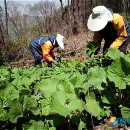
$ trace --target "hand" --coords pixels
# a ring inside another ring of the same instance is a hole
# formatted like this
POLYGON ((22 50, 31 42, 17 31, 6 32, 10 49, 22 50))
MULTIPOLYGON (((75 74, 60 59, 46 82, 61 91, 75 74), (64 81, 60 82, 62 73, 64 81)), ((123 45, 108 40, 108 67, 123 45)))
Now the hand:
POLYGON ((40 62, 41 62, 41 63, 45 61, 43 58, 40 62))
POLYGON ((113 48, 112 44, 109 48, 109 50, 112 49, 113 49, 113 48))
POLYGON ((57 65, 58 63, 55 59, 53 62, 54 65, 57 65))

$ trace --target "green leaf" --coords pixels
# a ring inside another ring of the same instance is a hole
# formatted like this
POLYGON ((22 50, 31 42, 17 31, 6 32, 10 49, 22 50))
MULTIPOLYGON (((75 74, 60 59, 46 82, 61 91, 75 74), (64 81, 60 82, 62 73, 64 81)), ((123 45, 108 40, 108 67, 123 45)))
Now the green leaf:
POLYGON ((119 59, 121 58, 117 59, 109 66, 107 71, 108 73, 108 79, 113 82, 114 82, 115 86, 120 89, 125 89, 126 88, 126 84, 124 80, 124 74, 122 70, 122 68, 121 59, 119 59))
POLYGON ((89 57, 93 56, 97 49, 98 48, 96 43, 89 41, 87 45, 87 47, 86 52, 89 57))
POLYGON ((59 80, 55 79, 43 79, 42 81, 35 86, 35 91, 39 91, 39 90, 43 93, 44 97, 48 98, 49 97, 55 92, 56 92, 56 87, 57 85, 59 80))
MULTIPOLYGON (((12 102, 13 103, 13 101, 19 98, 19 92, 15 89, 15 87, 10 84, 8 84, 8 86, 3 90, 3 93, 1 93, 2 94, 1 96, 2 96, 1 99, 2 100, 2 106, 3 108, 10 107, 12 102)), ((2 91, 2 90, 1 91, 2 91)))
POLYGON ((122 107, 121 109, 121 113, 123 117, 124 118, 128 118, 126 119, 130 118, 130 108, 126 107, 122 107))
POLYGON ((50 127, 49 130, 56 130, 56 128, 54 127, 50 127))
POLYGON ((122 69, 125 75, 128 76, 130 73, 130 57, 129 57, 126 55, 122 57, 121 60, 122 69))
POLYGON ((74 93, 74 86, 68 81, 70 80, 66 81, 68 80, 61 80, 57 83, 57 87, 56 90, 58 91, 62 91, 66 93, 74 93))
POLYGON ((110 104, 110 101, 104 96, 102 96, 102 102, 108 104, 110 104))
POLYGON ((42 110, 42 115, 46 115, 46 116, 50 114, 51 111, 50 106, 50 100, 48 99, 44 99, 40 101, 41 106, 42 110))
POLYGON ((23 76, 25 77, 22 77, 22 83, 23 83, 25 87, 30 88, 28 87, 32 84, 33 80, 32 82, 31 78, 27 77, 23 76))
POLYGON ((53 97, 52 95, 51 110, 52 112, 57 113, 61 115, 66 117, 68 115, 72 112, 75 112, 76 110, 78 111, 82 111, 83 109, 83 105, 82 101, 77 98, 75 94, 68 94, 61 91, 54 93, 53 97))
POLYGON ((92 116, 99 117, 101 116, 102 109, 101 108, 98 101, 95 101, 97 100, 87 98, 86 103, 86 108, 87 112, 89 112, 92 116))
POLYGON ((105 88, 102 87, 102 83, 107 83, 106 79, 107 77, 106 70, 105 72, 104 68, 98 66, 94 66, 96 67, 93 67, 89 69, 87 77, 88 77, 88 84, 91 86, 93 86, 99 90, 103 90, 105 88))
POLYGON ((5 97, 10 100, 13 101, 14 99, 18 99, 19 97, 19 91, 15 89, 15 87, 13 85, 9 84, 8 87, 5 88, 4 93, 4 97, 5 97))
POLYGON ((111 49, 104 55, 110 57, 112 59, 117 59, 121 57, 122 55, 123 57, 123 53, 118 50, 120 49, 111 49))
POLYGON ((70 80, 70 81, 74 86, 74 88, 82 88, 82 85, 86 77, 85 76, 81 74, 77 71, 78 72, 76 72, 72 75, 71 76, 69 80, 70 80))
POLYGON ((83 109, 83 102, 82 101, 77 99, 78 100, 73 100, 68 104, 68 108, 72 111, 73 111, 77 110, 81 112, 83 109))
POLYGON ((23 113, 22 104, 19 103, 21 102, 15 101, 16 102, 12 103, 11 108, 9 110, 9 114, 10 120, 12 123, 16 123, 18 118, 21 117, 23 117, 23 113), (14 104, 15 104, 15 105, 14 106, 14 104))
POLYGON ((51 112, 57 113, 61 115, 66 117, 66 116, 70 114, 71 110, 68 110, 70 109, 66 106, 68 105, 67 97, 66 93, 60 92, 61 91, 58 92, 53 94, 52 97, 51 108, 51 112))
POLYGON ((25 95, 24 97, 23 106, 23 110, 26 111, 30 111, 35 115, 36 113, 36 115, 40 113, 37 113, 38 111, 37 112, 38 108, 38 104, 36 100, 30 97, 25 95))
POLYGON ((130 75, 129 75, 124 78, 124 79, 128 86, 129 84, 130 86, 130 75))
POLYGON ((37 121, 37 122, 33 120, 30 121, 31 125, 28 130, 45 130, 44 123, 41 121, 37 121))
POLYGON ((1 106, 0 111, 0 121, 5 121, 9 119, 8 111, 3 109, 2 108, 1 106))
POLYGON ((86 128, 86 123, 84 122, 80 119, 80 122, 78 126, 78 130, 82 130, 86 128))

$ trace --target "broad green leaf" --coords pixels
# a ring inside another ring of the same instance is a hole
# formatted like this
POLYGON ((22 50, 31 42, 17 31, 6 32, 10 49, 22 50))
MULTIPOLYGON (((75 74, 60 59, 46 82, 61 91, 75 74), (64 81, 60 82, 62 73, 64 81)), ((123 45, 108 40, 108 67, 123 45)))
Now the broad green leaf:
MULTIPOLYGON (((3 91, 1 99, 2 101, 2 106, 3 108, 10 107, 14 100, 18 99, 19 97, 19 93, 15 88, 15 87, 10 84, 8 84, 8 85, 3 91)), ((2 90, 1 89, 1 91, 2 91, 2 90)))
POLYGON ((124 54, 121 52, 117 49, 111 49, 104 55, 110 57, 112 59, 117 59, 119 58, 124 54))
POLYGON ((30 128, 27 130, 45 130, 45 127, 43 122, 41 121, 37 121, 37 122, 33 120, 30 121, 31 125, 30 128))
POLYGON ((120 89, 125 89, 126 88, 126 84, 124 80, 124 74, 122 70, 122 68, 121 59, 119 59, 121 58, 117 59, 109 66, 107 71, 108 73, 108 77, 110 81, 114 82, 115 86, 120 89))
POLYGON ((66 93, 74 93, 74 85, 73 85, 68 81, 70 80, 61 80, 58 82, 56 88, 57 86, 56 90, 58 91, 62 91, 66 93))
POLYGON ((121 58, 122 69, 125 75, 128 76, 130 73, 130 56, 129 58, 126 54, 125 56, 121 58))
POLYGON ((61 115, 66 117, 66 116, 70 114, 71 111, 67 106, 69 102, 68 100, 70 99, 67 99, 67 97, 66 93, 60 92, 61 91, 58 92, 53 94, 52 97, 52 101, 50 105, 51 107, 51 112, 57 113, 61 115))
POLYGON ((61 115, 66 117, 68 115, 72 112, 75 112, 76 110, 78 111, 82 111, 83 107, 83 105, 82 101, 77 98, 74 94, 67 94, 63 92, 59 91, 60 92, 57 92, 52 96, 51 109, 52 112, 57 113, 61 115))
POLYGON ((39 112, 37 111, 38 109, 38 104, 36 100, 30 97, 25 95, 24 97, 23 106, 23 111, 30 111, 35 115, 36 114, 40 114, 36 112, 39 112))
POLYGON ((83 102, 82 101, 77 99, 78 100, 73 100, 68 104, 68 108, 72 111, 73 111, 77 110, 81 112, 83 109, 83 102))
POLYGON ((7 88, 6 86, 6 89, 4 91, 4 97, 6 97, 8 99, 13 101, 14 99, 18 99, 19 97, 19 91, 15 89, 15 87, 13 85, 9 84, 7 88))
POLYGON ((87 99, 86 102, 86 108, 87 112, 89 112, 92 116, 99 117, 101 116, 102 109, 101 108, 98 101, 97 101, 93 99, 87 99))
POLYGON ((123 117, 124 118, 128 118, 126 119, 130 118, 130 108, 126 107, 122 107, 121 109, 121 113, 123 117))
POLYGON ((106 70, 105 72, 104 68, 98 66, 94 66, 96 67, 93 67, 89 69, 87 77, 88 77, 88 83, 89 85, 94 87, 95 88, 99 90, 103 90, 105 88, 102 87, 102 83, 107 83, 106 79, 107 77, 106 70))
POLYGON ((59 80, 55 79, 43 79, 42 81, 35 86, 35 91, 39 91, 39 90, 43 93, 44 97, 48 98, 49 97, 55 92, 56 92, 56 88, 59 80))
POLYGON ((12 103, 11 108, 9 110, 9 116, 10 120, 12 123, 16 123, 18 118, 21 117, 23 117, 23 111, 22 104, 19 103, 21 102, 15 101, 16 102, 12 103))

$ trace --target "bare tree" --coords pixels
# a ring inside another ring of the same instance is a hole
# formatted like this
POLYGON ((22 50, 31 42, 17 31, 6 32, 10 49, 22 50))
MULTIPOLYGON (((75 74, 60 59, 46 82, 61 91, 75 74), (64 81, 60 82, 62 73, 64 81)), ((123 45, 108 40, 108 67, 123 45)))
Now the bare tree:
POLYGON ((53 18, 52 18, 55 11, 56 13, 57 8, 55 3, 53 1, 49 1, 47 0, 45 1, 40 1, 40 2, 35 4, 34 6, 30 6, 29 10, 30 14, 32 14, 33 17, 34 15, 37 21, 37 24, 40 30, 41 28, 42 30, 38 33, 41 33, 41 31, 47 33, 50 31, 51 31, 53 23, 54 25, 55 23, 53 18))
POLYGON ((5 21, 6 25, 5 23, 6 27, 6 37, 8 41, 8 17, 7 4, 6 0, 4 0, 5 13, 5 21))
POLYGON ((20 5, 14 2, 12 3, 8 3, 8 11, 9 9, 8 15, 9 19, 10 29, 15 33, 16 37, 22 37, 23 33, 23 31, 25 27, 26 23, 25 25, 26 21, 25 23, 26 15, 24 15, 22 11, 23 11, 23 7, 20 5))

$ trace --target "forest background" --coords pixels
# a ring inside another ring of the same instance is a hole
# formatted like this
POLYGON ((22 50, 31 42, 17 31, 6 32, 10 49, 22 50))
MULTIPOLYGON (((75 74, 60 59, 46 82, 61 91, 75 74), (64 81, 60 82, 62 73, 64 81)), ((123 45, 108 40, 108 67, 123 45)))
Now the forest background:
POLYGON ((91 40, 92 32, 88 31, 86 24, 89 15, 90 15, 92 8, 98 5, 103 5, 111 9, 115 12, 124 15, 126 19, 130 22, 129 18, 130 10, 130 0, 65 0, 38 0, 33 3, 29 0, 27 4, 16 1, 3 0, 3 4, 0 5, 0 65, 5 64, 9 64, 18 66, 21 65, 27 65, 32 64, 33 58, 28 48, 29 43, 34 37, 39 36, 47 36, 50 34, 54 34, 59 33, 65 36, 65 41, 66 47, 64 51, 59 51, 60 55, 70 57, 68 58, 75 57, 77 58, 85 55, 85 51, 87 43, 87 41, 91 40))

